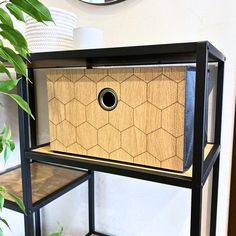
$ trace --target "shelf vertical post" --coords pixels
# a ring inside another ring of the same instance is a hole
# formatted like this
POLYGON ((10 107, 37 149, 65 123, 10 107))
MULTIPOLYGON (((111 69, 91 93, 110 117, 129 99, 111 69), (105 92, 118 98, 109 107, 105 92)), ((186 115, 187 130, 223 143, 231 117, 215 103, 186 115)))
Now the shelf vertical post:
MULTIPOLYGON (((218 64, 217 85, 217 89, 216 108, 216 112, 215 133, 215 143, 220 145, 221 135, 222 113, 223 97, 224 67, 224 61, 219 61, 218 64)), ((211 211, 210 232, 210 236, 215 236, 216 234, 217 218, 218 196, 218 191, 219 173, 220 159, 220 155, 219 155, 213 167, 212 193, 211 204, 211 211)))
POLYGON ((94 233, 95 231, 95 206, 94 189, 94 171, 90 170, 89 173, 90 173, 90 177, 88 181, 88 200, 89 216, 89 233, 94 233))
POLYGON ((220 158, 219 155, 213 167, 213 173, 212 188, 211 205, 211 209, 210 232, 210 236, 215 236, 216 234, 217 216, 218 191, 219 173, 219 164, 220 158))
POLYGON ((207 78, 208 68, 208 42, 201 42, 197 44, 196 67, 196 77, 195 100, 195 105, 194 128, 193 153, 193 173, 192 180, 193 178, 191 205, 191 236, 200 236, 201 234, 202 205, 202 194, 203 188, 202 184, 203 166, 204 159, 205 135, 205 129, 206 125, 205 123, 206 111, 208 92, 208 82, 207 78))
MULTIPOLYGON (((34 222, 32 210, 32 198, 31 177, 30 160, 25 157, 25 151, 30 148, 29 147, 29 123, 28 114, 26 113, 19 107, 18 109, 19 125, 20 145, 21 167, 22 183, 23 195, 23 199, 25 206, 27 215, 24 215, 25 232, 25 236, 30 236, 34 235, 34 222)), ((23 99, 27 101, 27 82, 25 77, 24 77, 19 81, 18 88, 18 93, 23 99)))
POLYGON ((217 89, 216 106, 216 113, 215 130, 215 142, 216 144, 220 144, 221 136, 222 115, 223 93, 224 75, 224 61, 219 61, 218 64, 217 85, 217 89))
POLYGON ((39 208, 36 212, 35 210, 35 235, 37 236, 41 236, 41 225, 40 214, 40 210, 39 208))
MULTIPOLYGON (((28 100, 31 111, 34 116, 35 116, 36 111, 35 102, 35 90, 34 81, 35 83, 34 76, 34 70, 31 68, 29 68, 28 71, 28 75, 32 83, 28 83, 28 100)), ((31 147, 35 147, 37 145, 36 128, 36 121, 32 119, 29 120, 30 124, 30 135, 31 147)))

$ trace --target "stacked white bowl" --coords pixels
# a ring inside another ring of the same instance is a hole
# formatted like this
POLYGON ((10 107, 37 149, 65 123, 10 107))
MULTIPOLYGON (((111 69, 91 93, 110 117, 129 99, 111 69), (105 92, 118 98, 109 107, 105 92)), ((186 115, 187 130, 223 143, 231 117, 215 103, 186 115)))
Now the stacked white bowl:
POLYGON ((29 16, 26 17, 26 27, 25 36, 29 46, 30 52, 43 52, 52 51, 71 50, 73 47, 73 31, 76 27, 77 21, 77 16, 74 14, 65 10, 56 8, 49 8, 50 11, 55 24, 52 22, 46 22, 46 24, 40 23, 36 21, 36 20, 29 16))

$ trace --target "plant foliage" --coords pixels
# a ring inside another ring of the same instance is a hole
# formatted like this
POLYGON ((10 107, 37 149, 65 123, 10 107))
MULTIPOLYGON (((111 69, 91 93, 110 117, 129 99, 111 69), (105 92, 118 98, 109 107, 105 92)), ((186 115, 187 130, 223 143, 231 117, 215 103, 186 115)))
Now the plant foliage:
MULTIPOLYGON (((5 74, 6 79, 0 82, 0 94, 7 96, 17 103, 19 107, 29 114, 34 119, 33 115, 27 102, 20 96, 14 93, 14 89, 22 79, 28 79, 27 66, 27 59, 30 55, 28 45, 26 39, 18 30, 14 28, 13 18, 20 21, 25 22, 25 14, 29 15, 39 22, 53 21, 50 13, 46 6, 44 6, 39 0, 0 0, 0 74, 5 74), (13 78, 6 65, 10 64, 14 69, 17 74, 17 79, 13 78), (4 46, 3 40, 8 41, 12 47, 11 48, 4 46)), ((9 159, 10 155, 15 147, 14 141, 11 138, 12 133, 10 128, 4 125, 0 132, 0 155, 2 155, 5 162, 9 159)), ((11 198, 18 206, 25 214, 25 207, 21 198, 10 192, 3 186, 0 185, 0 212, 2 211, 6 197, 11 198)), ((8 222, 0 216, 0 222, 10 229, 8 222)), ((61 235, 63 228, 61 225, 56 235, 61 235)), ((0 236, 4 235, 2 228, 0 226, 0 236)), ((0 104, 2 106, 1 101, 0 104)))
POLYGON ((63 232, 63 225, 59 223, 58 222, 58 227, 56 232, 50 234, 49 236, 61 236, 63 232))

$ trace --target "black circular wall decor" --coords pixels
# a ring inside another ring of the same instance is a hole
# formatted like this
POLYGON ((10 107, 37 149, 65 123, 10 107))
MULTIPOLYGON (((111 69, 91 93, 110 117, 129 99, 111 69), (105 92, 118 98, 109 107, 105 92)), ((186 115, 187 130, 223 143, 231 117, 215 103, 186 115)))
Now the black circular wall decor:
POLYGON ((126 0, 79 0, 82 2, 94 5, 106 5, 115 4, 126 0))

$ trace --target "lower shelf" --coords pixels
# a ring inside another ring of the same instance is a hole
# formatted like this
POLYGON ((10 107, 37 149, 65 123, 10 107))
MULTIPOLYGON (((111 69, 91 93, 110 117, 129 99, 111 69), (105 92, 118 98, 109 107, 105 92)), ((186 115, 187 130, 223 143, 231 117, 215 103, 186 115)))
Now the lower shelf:
MULTIPOLYGON (((67 192, 78 185, 85 181, 89 178, 88 172, 79 170, 42 163, 36 162, 31 163, 31 172, 32 194, 32 204, 33 202, 32 210, 36 210, 50 202, 56 198, 67 192)), ((4 173, 0 175, 0 185, 4 185, 8 190, 21 197, 23 197, 22 185, 21 174, 21 168, 19 167, 8 172, 4 173)), ((9 198, 5 198, 10 202, 13 200, 9 198)), ((6 204, 6 207, 12 208, 8 206, 11 204, 6 204)))
MULTIPOLYGON (((172 172, 168 171, 141 166, 136 165, 127 163, 120 163, 109 160, 96 159, 91 157, 77 155, 73 155, 62 153, 57 153, 50 151, 50 146, 46 144, 39 147, 26 152, 26 158, 34 160, 47 162, 87 169, 97 171, 114 174, 146 180, 151 181, 183 187, 192 188, 192 167, 187 171, 183 173, 172 172)), ((207 144, 205 148, 204 154, 205 160, 212 160, 212 156, 218 153, 219 148, 211 144, 207 144)))

